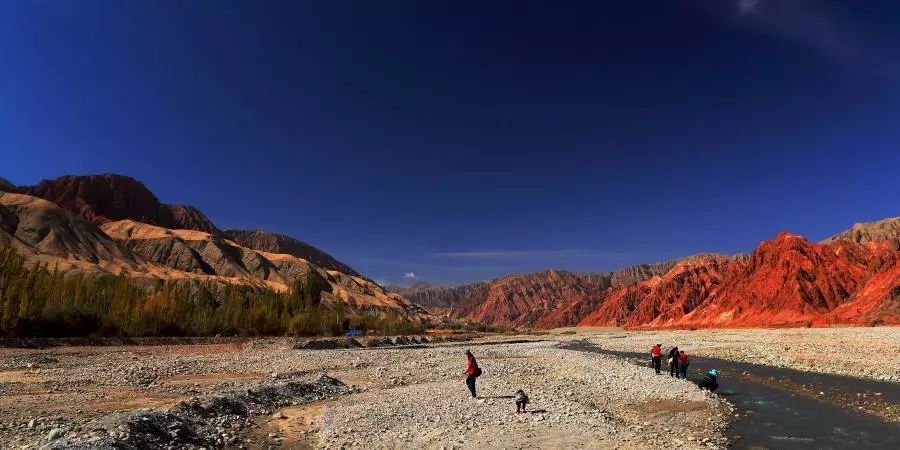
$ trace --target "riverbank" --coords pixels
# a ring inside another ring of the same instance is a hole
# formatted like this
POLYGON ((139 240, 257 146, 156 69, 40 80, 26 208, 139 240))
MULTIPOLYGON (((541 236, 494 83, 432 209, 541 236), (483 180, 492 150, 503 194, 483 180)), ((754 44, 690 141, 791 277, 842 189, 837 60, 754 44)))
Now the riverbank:
POLYGON ((346 385, 346 389, 293 406, 254 404, 255 416, 211 418, 222 425, 216 436, 190 434, 186 425, 173 432, 169 445, 187 449, 205 442, 257 448, 293 448, 386 447, 415 448, 582 447, 586 448, 680 446, 686 448, 720 448, 726 445, 724 431, 733 412, 724 400, 701 391, 687 382, 659 376, 616 357, 574 352, 558 348, 556 341, 473 342, 471 348, 485 372, 478 382, 479 400, 469 400, 461 372, 464 365, 461 344, 439 344, 426 347, 324 350, 295 350, 291 340, 279 339, 217 345, 45 349, 30 352, 19 349, 0 350, 0 441, 15 448, 25 445, 43 446, 52 437, 63 443, 139 436, 130 423, 143 423, 141 417, 170 426, 187 404, 203 404, 209 398, 237 399, 250 389, 255 392, 292 383, 308 382, 311 375, 324 373, 346 385), (516 414, 511 395, 521 387, 532 399, 528 414, 516 414), (140 416, 122 418, 121 413, 130 411, 140 416))
POLYGON ((621 351, 648 353, 653 344, 661 343, 666 351, 674 344, 689 354, 806 371, 817 373, 826 373, 900 383, 900 327, 842 327, 836 328, 769 329, 714 329, 692 330, 632 331, 584 328, 576 330, 579 338, 585 338, 604 348, 621 351))
POLYGON ((58 442, 113 442, 123 436, 133 440, 145 435, 135 424, 165 424, 165 431, 149 435, 163 444, 180 448, 342 448, 464 448, 657 447, 720 448, 735 442, 774 442, 800 448, 815 448, 822 436, 810 436, 804 425, 834 421, 833 442, 883 442, 900 421, 896 382, 870 381, 822 374, 866 375, 869 380, 895 379, 900 349, 898 328, 844 328, 801 330, 722 330, 639 332, 605 329, 560 330, 524 336, 495 335, 464 342, 429 342, 403 346, 347 348, 317 350, 296 348, 297 340, 282 338, 211 344, 27 348, 0 348, 0 442, 12 448, 58 442), (707 394, 686 381, 656 375, 646 365, 647 350, 655 342, 680 346, 694 356, 694 379, 708 366, 722 367, 725 384, 717 396, 707 394), (478 382, 480 400, 468 400, 461 372, 465 348, 473 350, 486 374, 478 382), (532 399, 529 414, 516 415, 511 395, 521 387, 532 399), (214 428, 185 420, 197 409, 210 412, 214 428), (576 343, 585 342, 597 350, 635 352, 615 354, 574 349, 576 343), (249 391, 275 393, 269 401, 249 391), (805 370, 791 374, 777 365, 805 370), (217 409, 220 404, 231 405, 224 415, 217 409), (895 426, 885 434, 884 422, 895 426), (838 425, 850 426, 845 434, 838 425))

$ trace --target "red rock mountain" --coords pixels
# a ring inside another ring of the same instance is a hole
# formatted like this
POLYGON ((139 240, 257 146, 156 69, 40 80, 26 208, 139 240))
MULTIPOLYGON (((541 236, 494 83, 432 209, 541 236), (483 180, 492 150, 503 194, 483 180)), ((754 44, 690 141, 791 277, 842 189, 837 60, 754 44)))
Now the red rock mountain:
POLYGON ((417 303, 441 313, 449 311, 451 317, 505 327, 524 327, 551 328, 576 325, 597 308, 611 295, 623 288, 666 273, 683 261, 708 258, 717 258, 730 261, 743 259, 743 255, 729 256, 710 254, 703 254, 659 263, 638 265, 611 272, 578 273, 559 270, 549 270, 537 273, 507 276, 485 283, 476 283, 452 287, 442 287, 428 286, 398 291, 417 303))
POLYGON ((827 245, 814 244, 799 236, 781 232, 774 240, 763 242, 753 253, 745 267, 725 282, 721 288, 692 313, 682 319, 680 323, 701 326, 742 326, 793 325, 815 320, 848 302, 862 281, 868 276, 870 263, 874 255, 867 246, 843 241, 837 241, 827 245))
POLYGON ((601 305, 581 320, 580 325, 618 326, 669 325, 675 323, 700 305, 742 264, 739 259, 713 255, 685 259, 661 276, 657 276, 637 283, 610 290, 601 305))
POLYGON ((529 326, 537 322, 545 315, 552 312, 568 300, 602 290, 609 285, 609 276, 594 274, 581 274, 551 269, 540 273, 525 275, 514 275, 497 279, 490 283, 486 298, 469 313, 465 317, 472 321, 508 327, 529 326))
POLYGON ((851 301, 843 303, 824 317, 824 322, 831 324, 853 323, 864 324, 900 324, 900 253, 895 250, 882 257, 878 257, 870 269, 871 275, 858 288, 851 301))
POLYGON ((764 242, 749 256, 700 255, 651 266, 639 266, 614 273, 579 274, 553 270, 534 274, 503 277, 489 283, 481 299, 467 299, 469 307, 459 311, 457 317, 498 326, 548 328, 573 325, 589 326, 664 327, 722 327, 799 326, 837 324, 900 324, 900 239, 886 230, 892 227, 881 224, 874 227, 878 232, 844 234, 823 244, 813 243, 800 236, 784 233, 764 242))
POLYGON ((799 236, 781 232, 775 239, 761 243, 746 262, 704 258, 680 264, 664 275, 610 293, 602 305, 581 321, 579 325, 621 325, 635 327, 711 327, 798 326, 829 323, 864 324, 876 320, 897 323, 896 300, 891 293, 898 281, 894 268, 896 252, 891 245, 864 245, 846 241, 834 241, 828 244, 815 244, 799 236))

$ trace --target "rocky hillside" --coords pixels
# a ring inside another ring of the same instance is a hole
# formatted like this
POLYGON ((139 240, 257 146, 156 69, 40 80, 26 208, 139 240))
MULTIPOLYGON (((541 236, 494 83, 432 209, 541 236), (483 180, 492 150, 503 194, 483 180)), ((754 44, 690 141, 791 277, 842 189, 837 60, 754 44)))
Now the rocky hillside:
POLYGON ((553 328, 563 326, 698 327, 797 326, 843 324, 900 323, 900 235, 894 219, 854 226, 854 232, 841 233, 821 244, 813 243, 800 236, 784 233, 764 242, 750 255, 730 256, 703 254, 663 263, 635 266, 615 272, 579 273, 551 270, 533 274, 503 277, 484 284, 444 288, 427 287, 403 293, 426 301, 428 305, 451 307, 464 300, 464 306, 452 310, 452 317, 506 327, 553 328))
POLYGON ((705 255, 681 261, 663 274, 640 282, 611 289, 605 295, 602 304, 583 319, 580 325, 599 325, 636 326, 652 323, 656 325, 671 323, 678 320, 701 304, 741 262, 737 259, 712 255, 705 255))
POLYGON ((465 317, 470 320, 483 323, 507 327, 531 326, 547 314, 555 310, 571 299, 578 298, 606 289, 610 282, 610 277, 599 274, 582 274, 551 269, 543 272, 525 275, 514 275, 496 279, 490 283, 485 299, 465 317))
POLYGON ((354 276, 360 276, 356 271, 328 254, 306 243, 285 235, 259 230, 225 230, 224 235, 240 245, 257 250, 272 253, 287 254, 300 258, 325 269, 334 270, 354 276))
POLYGON ((285 292, 312 271, 331 286, 323 295, 323 301, 342 304, 351 312, 384 312, 409 317, 424 317, 424 310, 400 296, 386 292, 383 288, 322 251, 290 237, 261 231, 223 233, 198 209, 188 206, 162 204, 144 185, 130 177, 108 174, 89 176, 67 176, 41 182, 35 186, 14 188, 20 193, 0 193, 0 244, 10 245, 33 263, 43 263, 64 271, 101 272, 147 279, 212 281, 285 292))
POLYGON ((466 317, 472 310, 486 299, 490 283, 485 282, 473 283, 450 287, 440 286, 435 286, 425 283, 419 283, 407 288, 394 287, 393 291, 402 295, 413 302, 427 308, 430 311, 436 314, 448 315, 452 317, 466 317))
POLYGON ((666 273, 681 261, 706 258, 745 259, 745 255, 726 256, 711 254, 702 254, 658 263, 636 265, 612 272, 594 272, 578 273, 552 269, 536 273, 502 277, 489 282, 474 283, 451 287, 420 285, 397 291, 402 295, 436 313, 447 314, 454 318, 468 320, 506 327, 527 327, 550 328, 576 325, 603 303, 610 290, 631 285, 666 273))
POLYGON ((21 254, 38 263, 45 263, 52 266, 58 264, 62 270, 73 268, 94 269, 117 273, 123 269, 136 270, 141 267, 141 262, 131 252, 121 247, 107 236, 93 224, 69 213, 51 202, 30 196, 14 193, 0 192, 0 244, 12 246, 21 254))
POLYGON ((838 233, 820 242, 826 244, 838 240, 860 243, 883 241, 891 241, 900 242, 900 217, 895 217, 871 222, 856 223, 849 229, 838 233))
POLYGON ((130 177, 112 174, 81 176, 64 176, 51 180, 44 180, 33 186, 21 186, 17 188, 18 192, 47 200, 97 225, 108 222, 129 219, 153 225, 175 229, 187 229, 218 233, 218 229, 207 217, 194 208, 187 206, 162 204, 150 190, 140 182, 130 177))
POLYGON ((703 259, 680 264, 664 275, 611 292, 600 307, 584 318, 578 325, 623 325, 637 327, 727 327, 823 325, 833 323, 858 324, 900 322, 900 310, 896 292, 900 292, 896 260, 896 246, 884 243, 860 244, 839 240, 826 244, 816 244, 796 235, 781 232, 775 239, 763 242, 746 261, 703 259))

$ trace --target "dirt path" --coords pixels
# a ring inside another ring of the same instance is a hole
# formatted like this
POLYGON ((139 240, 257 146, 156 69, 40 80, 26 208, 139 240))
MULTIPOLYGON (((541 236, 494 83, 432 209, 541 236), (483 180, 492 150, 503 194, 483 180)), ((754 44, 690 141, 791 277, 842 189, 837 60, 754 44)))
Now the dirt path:
POLYGON ((245 436, 245 441, 267 447, 298 449, 311 449, 319 447, 321 443, 320 429, 323 415, 332 402, 318 402, 309 404, 283 408, 270 416, 262 416, 255 420, 256 428, 245 436))

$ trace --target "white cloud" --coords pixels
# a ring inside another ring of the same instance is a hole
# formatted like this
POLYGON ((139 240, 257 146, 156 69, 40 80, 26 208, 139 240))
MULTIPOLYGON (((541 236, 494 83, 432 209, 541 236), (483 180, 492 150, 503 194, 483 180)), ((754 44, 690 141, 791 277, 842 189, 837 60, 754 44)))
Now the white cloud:
POLYGON ((404 279, 414 280, 418 278, 416 274, 413 272, 405 272, 403 276, 404 279))
POLYGON ((763 0, 739 0, 738 4, 740 12, 743 14, 751 13, 756 9, 759 4, 763 2, 763 0))

